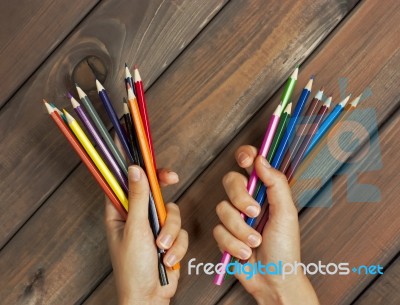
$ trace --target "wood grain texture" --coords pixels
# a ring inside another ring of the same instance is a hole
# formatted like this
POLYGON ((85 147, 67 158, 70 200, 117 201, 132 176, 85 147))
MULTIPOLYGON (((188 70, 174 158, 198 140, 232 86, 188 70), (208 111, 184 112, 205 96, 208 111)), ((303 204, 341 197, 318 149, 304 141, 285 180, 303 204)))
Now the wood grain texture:
MULTIPOLYGON (((206 6, 202 1, 181 1, 167 2, 161 1, 109 1, 101 4, 63 44, 2 110, 0 114, 0 145, 5 148, 0 157, 0 223, 0 248, 46 199, 78 164, 78 159, 49 118, 41 102, 43 97, 61 107, 65 106, 70 110, 70 102, 65 98, 66 87, 73 93, 71 76, 78 64, 88 56, 97 58, 107 69, 105 85, 117 109, 122 108, 122 98, 125 94, 123 79, 124 61, 130 65, 136 62, 148 68, 142 70, 142 78, 146 85, 150 85, 219 10, 225 4, 225 0, 208 2, 206 6)), ((94 104, 100 106, 93 81, 94 90, 90 91, 94 104)))
POLYGON ((0 108, 6 101, 12 95, 45 59, 64 39, 71 31, 99 1, 97 0, 72 1, 60 0, 56 1, 46 0, 24 0, 20 1, 0 1, 0 59, 0 79, 1 83, 0 98, 0 108))
MULTIPOLYGON (((191 237, 191 244, 187 258, 196 258, 198 262, 217 262, 220 256, 212 237, 212 228, 217 222, 214 208, 216 203, 225 198, 220 182, 225 173, 235 168, 233 157, 234 150, 241 144, 250 143, 257 145, 261 142, 264 127, 280 96, 280 91, 259 112, 245 128, 197 179, 195 183, 185 192, 179 200, 184 221, 184 227, 188 230, 191 237)), ((186 263, 182 263, 182 276, 178 292, 173 303, 178 304, 198 303, 211 304, 224 294, 232 282, 228 282, 221 288, 215 287, 212 283, 212 277, 203 275, 197 276, 187 276, 186 263), (199 293, 203 291, 207 291, 207 294, 199 293)), ((325 60, 335 56, 337 52, 335 48, 337 40, 326 44, 316 52, 312 59, 303 66, 299 83, 305 83, 311 73, 316 72, 319 82, 329 88, 338 90, 338 78, 342 70, 346 71, 348 61, 343 59, 338 66, 330 65, 326 67, 325 60), (323 58, 320 57, 323 49, 323 58)), ((112 277, 108 277, 107 284, 102 285, 88 300, 85 304, 99 304, 101 300, 106 299, 111 302, 110 298, 116 303, 112 277)), ((391 111, 386 112, 384 104, 378 111, 383 112, 382 121, 391 111)), ((350 90, 362 90, 366 84, 362 82, 358 86, 354 86, 350 90)), ((396 88, 392 85, 391 98, 397 94, 396 88)), ((344 35, 347 30, 338 30, 336 34, 344 35)), ((301 90, 299 85, 294 96, 298 96, 301 90)), ((354 53, 358 46, 348 51, 354 53)), ((380 87, 386 79, 375 86, 380 87)), ((376 100, 371 102, 371 106, 376 104, 376 100)))
POLYGON ((385 270, 384 274, 378 278, 376 282, 365 292, 361 296, 354 304, 357 305, 398 305, 400 298, 400 293, 399 289, 400 285, 400 260, 398 257, 390 266, 389 268, 385 270))
MULTIPOLYGON (((348 262, 351 268, 355 266, 378 264, 385 266, 398 252, 400 248, 400 239, 398 235, 400 224, 397 220, 400 216, 400 209, 395 198, 400 189, 398 182, 398 168, 389 165, 393 154, 400 149, 400 132, 396 129, 400 121, 398 110, 389 123, 385 124, 379 135, 378 145, 365 145, 345 166, 344 173, 349 177, 354 174, 359 177, 358 182, 348 184, 348 180, 344 177, 334 178, 334 188, 333 197, 336 203, 330 208, 309 208, 300 217, 302 256, 303 263, 313 263, 348 262), (381 191, 381 202, 351 202, 348 195, 355 192, 361 183, 370 184, 381 191), (377 171, 375 164, 382 161, 385 167, 377 171), (370 150, 369 158, 362 157, 370 150)), ((317 292, 321 304, 350 304, 376 275, 359 275, 352 272, 348 275, 316 275, 310 276, 313 285, 317 292)), ((237 283, 234 288, 219 304, 254 304, 254 300, 242 296, 244 292, 242 286, 237 283)), ((325 188, 314 200, 323 202, 330 199, 332 195, 330 188, 325 188)), ((371 143, 377 139, 371 139, 371 143)))

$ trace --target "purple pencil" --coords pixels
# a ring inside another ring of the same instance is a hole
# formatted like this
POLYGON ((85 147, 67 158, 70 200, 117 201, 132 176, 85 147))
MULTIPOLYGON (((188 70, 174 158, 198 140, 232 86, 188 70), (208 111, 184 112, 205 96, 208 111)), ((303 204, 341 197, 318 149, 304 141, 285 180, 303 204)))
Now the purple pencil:
POLYGON ((85 111, 73 96, 68 92, 67 95, 70 100, 75 111, 86 128, 98 146, 115 176, 118 181, 125 192, 128 192, 128 183, 127 178, 124 173, 119 167, 117 162, 112 155, 108 148, 106 144, 99 134, 96 128, 85 111))
MULTIPOLYGON (((263 156, 265 158, 267 154, 271 144, 279 122, 280 117, 282 110, 282 106, 283 105, 279 104, 269 121, 267 129, 260 149, 258 154, 263 156)), ((221 285, 225 275, 226 269, 231 259, 231 255, 225 251, 220 262, 222 265, 220 269, 220 273, 216 274, 214 280, 214 284, 221 285)), ((256 187, 258 178, 254 169, 247 184, 247 189, 250 195, 253 195, 256 187)), ((245 214, 241 213, 242 218, 245 218, 245 214)))

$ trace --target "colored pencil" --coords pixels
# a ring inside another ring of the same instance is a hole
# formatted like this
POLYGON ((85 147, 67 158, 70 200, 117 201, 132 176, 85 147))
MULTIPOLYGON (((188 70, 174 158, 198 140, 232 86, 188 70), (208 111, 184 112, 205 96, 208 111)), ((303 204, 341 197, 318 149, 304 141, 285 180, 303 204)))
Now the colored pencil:
POLYGON ((139 151, 139 146, 132 120, 127 103, 126 99, 124 97, 123 104, 123 112, 124 110, 123 116, 126 129, 128 137, 131 150, 133 154, 134 162, 134 164, 138 165, 143 166, 143 160, 141 163, 139 151))
POLYGON ((101 174, 98 170, 95 165, 80 144, 64 121, 61 117, 57 108, 51 106, 44 100, 46 108, 54 122, 60 130, 71 145, 94 178, 120 214, 123 219, 127 219, 127 212, 115 194, 101 174))
MULTIPOLYGON (((138 105, 142 120, 145 131, 149 145, 149 147, 155 168, 157 168, 155 156, 153 143, 150 128, 150 122, 148 116, 147 108, 146 103, 144 92, 144 88, 142 80, 139 71, 137 67, 135 67, 134 70, 134 84, 137 100, 138 105)), ((129 70, 128 68, 125 69, 129 70)))
POLYGON ((123 128, 122 127, 120 122, 105 89, 100 82, 96 79, 96 85, 99 96, 110 119, 112 123, 116 133, 127 156, 131 163, 135 162, 134 161, 133 155, 129 147, 129 142, 127 138, 127 136, 123 128))
MULTIPOLYGON (((262 144, 258 153, 258 155, 266 156, 273 139, 276 130, 278 125, 281 113, 282 106, 280 103, 275 110, 269 121, 263 140, 262 144)), ((226 268, 230 261, 232 257, 229 253, 225 251, 222 257, 220 262, 221 266, 221 272, 216 274, 214 278, 214 283, 217 285, 221 285, 224 279, 224 276, 226 272, 226 268)), ((247 190, 250 195, 253 195, 256 187, 258 178, 254 169, 251 174, 247 186, 247 190)), ((242 213, 241 213, 243 220, 246 216, 242 213)))
MULTIPOLYGON (((290 119, 292 106, 292 103, 289 103, 280 118, 276 133, 272 142, 272 144, 269 150, 266 158, 268 162, 272 162, 271 161, 282 138, 287 126, 290 119)), ((255 216, 254 218, 248 217, 246 221, 247 225, 253 226, 257 218, 255 216)), ((261 181, 259 179, 257 187, 258 191, 262 186, 263 185, 261 181)), ((259 202, 260 206, 262 206, 264 202, 259 202)))
POLYGON ((123 190, 114 176, 111 172, 88 138, 85 133, 81 128, 76 120, 64 109, 64 113, 67 119, 68 125, 90 157, 113 191, 123 206, 128 212, 128 200, 123 190))
MULTIPOLYGON (((271 164, 272 167, 279 169, 284 156, 293 138, 295 131, 297 123, 305 106, 308 96, 306 91, 308 91, 305 87, 301 94, 297 103, 293 114, 288 124, 283 137, 279 144, 279 145, 273 158, 271 164)), ((262 205, 265 200, 266 194, 266 188, 263 184, 256 197, 257 202, 262 205)), ((322 97, 323 92, 320 90, 316 96, 322 97)))
MULTIPOLYGON (((261 156, 266 157, 266 156, 271 145, 277 128, 282 111, 282 106, 280 103, 275 110, 269 121, 263 140, 260 148, 257 155, 261 156)), ((253 195, 254 192, 256 187, 258 177, 257 176, 255 169, 253 169, 248 182, 247 189, 250 195, 253 195)))
MULTIPOLYGON (((348 105, 346 105, 350 97, 350 94, 340 103, 333 110, 326 118, 321 124, 321 127, 317 130, 316 135, 326 121, 326 124, 323 130, 323 135, 319 139, 319 140, 328 133, 328 131, 333 124, 335 124, 334 128, 336 128, 339 122, 345 120, 351 113, 356 107, 360 101, 361 95, 359 96, 348 105), (343 107, 346 111, 343 115, 343 107), (328 121, 329 115, 331 117, 328 121)), ((268 217, 268 213, 264 213, 256 229, 258 232, 262 233, 268 217)), ((310 150, 310 145, 308 147, 310 153, 315 146, 315 144, 310 150)), ((303 159, 307 156, 305 155, 303 159)))
POLYGON ((68 92, 67 94, 74 109, 83 124, 87 130, 94 140, 106 161, 109 167, 126 193, 129 191, 127 177, 121 169, 109 150, 106 144, 99 134, 98 130, 96 128, 85 111, 73 96, 68 92))
POLYGON ((337 105, 335 107, 327 116, 321 124, 314 136, 313 136, 307 149, 304 155, 304 159, 307 156, 314 147, 328 131, 339 117, 343 111, 351 95, 349 95, 337 105))
POLYGON ((297 152, 293 159, 289 165, 287 172, 286 170, 286 175, 289 182, 290 182, 294 174, 300 163, 303 159, 303 157, 312 137, 314 136, 322 121, 326 115, 331 105, 332 97, 330 96, 324 103, 319 110, 312 123, 308 131, 297 152))
MULTIPOLYGON (((305 134, 309 128, 314 115, 319 109, 322 105, 322 93, 321 95, 317 95, 313 98, 309 104, 303 116, 301 121, 298 125, 296 132, 294 133, 294 137, 290 145, 288 150, 286 152, 280 167, 280 170, 284 173, 286 172, 291 160, 292 160, 298 149, 303 139, 305 134)), ((309 88, 309 94, 311 91, 311 85, 309 88)), ((318 91, 320 94, 323 90, 322 89, 318 91)))
POLYGON ((281 111, 282 113, 286 108, 286 107, 290 100, 295 87, 295 85, 297 81, 299 69, 297 66, 296 68, 291 75, 287 81, 285 85, 285 87, 282 94, 281 101, 282 108, 281 111))
MULTIPOLYGON (((159 222, 161 227, 164 225, 166 217, 166 213, 164 201, 162 195, 158 181, 156 170, 154 165, 146 135, 145 131, 141 117, 137 101, 132 89, 128 83, 128 104, 129 108, 136 132, 142 156, 150 186, 151 192, 153 196, 157 212, 159 222)), ((172 267, 175 270, 180 268, 180 264, 178 263, 172 267)))
POLYGON ((127 177, 128 172, 127 169, 127 164, 123 156, 119 150, 116 146, 108 130, 101 119, 98 114, 86 93, 76 84, 75 84, 79 97, 85 108, 87 112, 99 131, 104 141, 106 142, 107 146, 118 163, 121 169, 127 177))
POLYGON ((125 62, 125 81, 126 89, 128 84, 129 84, 133 90, 133 91, 136 96, 136 91, 134 85, 134 81, 127 64, 125 62))
MULTIPOLYGON (((123 116, 129 139, 132 150, 134 152, 135 164, 140 166, 140 167, 144 168, 143 158, 142 158, 139 146, 131 117, 125 97, 123 102, 124 106, 124 112, 123 116)), ((149 198, 149 220, 152 231, 155 239, 157 238, 161 229, 153 196, 150 189, 149 198)), ((161 285, 163 286, 168 285, 168 278, 165 266, 163 262, 163 256, 165 251, 157 246, 158 264, 161 285)))
POLYGON ((157 214, 160 222, 160 225, 163 226, 166 218, 166 213, 165 206, 161 191, 159 185, 155 167, 152 159, 150 150, 142 120, 140 114, 137 101, 132 89, 128 84, 128 104, 135 128, 146 171, 148 177, 151 190, 153 194, 157 210, 157 214))

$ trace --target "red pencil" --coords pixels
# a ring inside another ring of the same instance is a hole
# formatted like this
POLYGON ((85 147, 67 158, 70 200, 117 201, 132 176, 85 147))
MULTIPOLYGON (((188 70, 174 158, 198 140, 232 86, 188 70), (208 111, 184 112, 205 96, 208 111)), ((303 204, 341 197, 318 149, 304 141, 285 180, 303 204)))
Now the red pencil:
POLYGON ((98 183, 112 203, 124 219, 128 216, 126 211, 103 177, 97 169, 85 151, 81 146, 69 128, 65 123, 59 114, 57 108, 51 106, 44 100, 43 100, 48 112, 55 123, 84 163, 92 175, 98 183))
POLYGON ((154 151, 152 138, 150 128, 150 124, 148 116, 147 108, 146 103, 144 92, 144 88, 142 80, 138 70, 135 66, 134 71, 134 83, 136 95, 140 113, 145 130, 145 131, 149 145, 150 150, 152 157, 153 163, 155 168, 157 168, 156 163, 154 151))

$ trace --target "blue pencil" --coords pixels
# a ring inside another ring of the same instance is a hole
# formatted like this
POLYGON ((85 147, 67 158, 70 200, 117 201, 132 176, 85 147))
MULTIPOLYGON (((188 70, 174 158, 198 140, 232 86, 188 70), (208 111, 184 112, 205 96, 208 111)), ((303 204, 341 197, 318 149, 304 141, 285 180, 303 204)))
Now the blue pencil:
POLYGON ((337 105, 335 107, 331 112, 321 124, 316 133, 311 140, 311 141, 305 153, 303 158, 305 158, 319 141, 327 132, 334 123, 338 118, 343 111, 351 95, 348 95, 344 100, 337 105))
POLYGON ((105 89, 100 82, 96 79, 96 85, 98 92, 100 98, 112 123, 118 137, 125 152, 131 163, 134 163, 134 159, 129 147, 129 142, 126 133, 122 127, 115 111, 105 89))
MULTIPOLYGON (((311 91, 310 92, 311 88, 307 85, 303 90, 296 105, 293 115, 289 121, 287 128, 283 137, 280 142, 274 157, 271 163, 272 168, 279 168, 285 154, 294 136, 297 123, 304 108, 311 91)), ((258 192, 256 197, 256 201, 262 206, 265 200, 266 194, 266 186, 262 185, 258 192)), ((256 218, 248 218, 246 222, 248 225, 253 226, 255 223, 256 218)), ((322 99, 323 91, 319 90, 315 97, 315 98, 322 99)))

